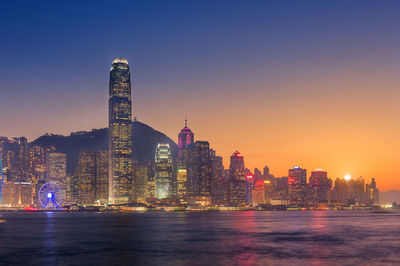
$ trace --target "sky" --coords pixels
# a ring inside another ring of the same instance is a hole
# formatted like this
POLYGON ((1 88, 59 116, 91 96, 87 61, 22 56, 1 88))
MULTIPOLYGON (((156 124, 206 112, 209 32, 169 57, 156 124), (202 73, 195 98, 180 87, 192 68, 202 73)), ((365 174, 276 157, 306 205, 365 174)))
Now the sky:
POLYGON ((371 1, 361 0, 316 1, 312 0, 240 1, 0 1, 0 136, 26 136, 30 141, 45 133, 66 134, 76 131, 107 127, 108 121, 108 94, 109 68, 114 57, 126 57, 131 67, 132 79, 133 112, 137 119, 166 134, 176 141, 186 115, 197 140, 207 140, 218 155, 223 156, 225 167, 229 167, 229 157, 236 149, 244 155, 246 167, 251 169, 268 165, 275 176, 286 176, 289 168, 299 165, 309 170, 324 168, 332 180, 350 173, 354 177, 363 176, 368 183, 373 176, 381 190, 400 189, 400 87, 400 2, 396 0, 371 1))

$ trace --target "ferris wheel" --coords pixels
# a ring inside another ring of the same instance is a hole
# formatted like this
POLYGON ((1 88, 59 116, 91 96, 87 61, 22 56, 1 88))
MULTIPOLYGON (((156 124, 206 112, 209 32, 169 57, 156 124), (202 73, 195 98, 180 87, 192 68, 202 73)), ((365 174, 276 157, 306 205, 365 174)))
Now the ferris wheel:
POLYGON ((53 183, 47 183, 43 185, 39 191, 38 195, 40 202, 42 205, 42 207, 49 208, 55 208, 59 207, 63 200, 63 193, 61 189, 57 184, 53 183))

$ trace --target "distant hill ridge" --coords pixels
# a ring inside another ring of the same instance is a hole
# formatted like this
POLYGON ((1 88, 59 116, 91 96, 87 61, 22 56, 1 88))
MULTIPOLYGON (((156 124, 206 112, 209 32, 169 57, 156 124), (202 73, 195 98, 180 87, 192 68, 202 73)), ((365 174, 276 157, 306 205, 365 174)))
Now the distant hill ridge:
MULTIPOLYGON (((75 132, 68 136, 56 135, 51 135, 47 134, 39 137, 29 144, 33 145, 37 145, 45 148, 53 146, 59 152, 67 154, 67 174, 73 174, 74 170, 78 164, 78 157, 79 151, 84 150, 95 151, 108 149, 108 128, 103 128, 101 129, 94 129, 88 132, 84 131, 75 132)), ((158 131, 147 125, 138 121, 134 121, 132 130, 133 140, 133 159, 137 160, 140 163, 144 163, 150 160, 154 160, 157 143, 166 143, 170 144, 172 154, 173 158, 176 158, 178 148, 175 142, 163 133, 158 131)))

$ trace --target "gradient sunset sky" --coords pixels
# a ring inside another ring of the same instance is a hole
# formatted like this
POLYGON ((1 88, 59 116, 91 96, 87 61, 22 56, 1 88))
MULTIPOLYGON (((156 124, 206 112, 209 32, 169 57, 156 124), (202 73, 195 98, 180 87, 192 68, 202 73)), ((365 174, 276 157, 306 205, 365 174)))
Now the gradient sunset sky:
POLYGON ((163 132, 176 141, 187 113, 190 128, 194 131, 196 140, 208 140, 217 153, 224 157, 225 168, 229 166, 229 156, 237 149, 243 154, 248 168, 269 166, 275 176, 285 176, 291 166, 300 165, 310 171, 316 168, 324 168, 333 180, 348 173, 355 177, 361 175, 369 182, 371 177, 375 177, 380 190, 400 189, 400 1, 394 0, 354 0, 338 1, 267 0, 259 1, 1 1, 0 6, 0 117, 1 121, 0 136, 26 136, 30 141, 45 133, 68 134, 72 131, 88 130, 107 126, 109 68, 115 56, 127 57, 131 67, 133 83, 133 111, 139 120, 163 132))

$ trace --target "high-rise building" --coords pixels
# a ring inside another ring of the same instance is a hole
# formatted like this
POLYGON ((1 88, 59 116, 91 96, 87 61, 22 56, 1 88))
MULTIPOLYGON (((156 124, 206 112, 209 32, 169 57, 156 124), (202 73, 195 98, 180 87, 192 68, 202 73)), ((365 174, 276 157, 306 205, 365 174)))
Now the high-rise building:
POLYGON ((332 184, 332 180, 328 179, 327 172, 322 170, 323 169, 318 169, 316 170, 311 172, 311 175, 309 179, 310 194, 311 200, 314 203, 327 203, 328 201, 328 192, 330 191, 332 184))
POLYGON ((272 189, 273 191, 272 182, 269 180, 258 180, 255 184, 252 192, 253 198, 253 204, 257 205, 262 204, 269 204, 271 203, 272 195, 272 189))
MULTIPOLYGON (((79 203, 82 204, 107 203, 108 189, 108 160, 107 151, 79 151, 78 178, 79 190, 78 195, 79 203)), ((70 184, 71 186, 74 184, 70 184)))
POLYGON ((147 198, 149 198, 148 182, 149 180, 149 170, 148 165, 137 165, 134 167, 135 177, 135 201, 138 202, 145 202, 147 198))
POLYGON ((109 98, 109 160, 109 202, 113 204, 120 204, 130 202, 132 197, 132 185, 133 187, 132 168, 133 163, 132 156, 132 117, 131 94, 131 85, 129 65, 127 60, 122 58, 116 58, 113 62, 110 71, 109 98))
POLYGON ((270 177, 270 170, 268 166, 265 166, 263 170, 263 175, 264 179, 269 179, 270 177))
POLYGON ((188 178, 187 182, 188 186, 187 191, 189 198, 198 197, 208 197, 207 202, 210 202, 211 190, 211 180, 212 182, 210 147, 209 142, 205 141, 197 141, 189 147, 188 156, 188 178))
POLYGON ((194 142, 194 134, 187 126, 187 121, 185 118, 185 126, 178 135, 178 168, 181 169, 185 168, 186 169, 188 158, 188 149, 194 142))
POLYGON ((186 203, 187 201, 187 170, 183 168, 181 169, 178 168, 177 171, 177 199, 179 203, 186 203))
POLYGON ((257 181, 261 180, 265 179, 264 178, 261 172, 258 168, 254 168, 254 185, 257 181))
POLYGON ((307 183, 307 173, 306 169, 302 169, 300 166, 296 166, 292 168, 294 169, 289 169, 288 182, 288 188, 289 198, 290 204, 299 205, 305 204, 307 192, 306 190, 308 188, 306 187, 307 183))
POLYGON ((233 206, 244 206, 246 203, 246 178, 244 166, 244 157, 237 151, 232 154, 230 158, 229 176, 228 187, 228 205, 233 206))
POLYGON ((159 143, 156 150, 155 157, 155 198, 160 199, 167 198, 171 198, 171 181, 173 177, 173 165, 171 152, 169 144, 163 144, 159 143))
POLYGON ((377 189, 375 180, 373 177, 370 184, 366 184, 366 194, 365 199, 366 203, 371 205, 380 203, 379 202, 379 189, 377 189))
POLYGON ((212 178, 211 179, 211 199, 212 205, 217 206, 222 206, 224 203, 224 173, 223 158, 220 156, 216 156, 216 152, 215 151, 211 149, 210 151, 211 157, 211 169, 212 175, 211 173, 212 178))
POLYGON ((254 174, 253 176, 250 172, 249 174, 246 174, 246 205, 248 206, 253 204, 253 199, 252 194, 254 183, 254 174))
POLYGON ((0 205, 2 202, 2 189, 4 181, 3 173, 2 160, 2 156, 0 152, 0 205))
POLYGON ((65 180, 66 174, 66 154, 55 152, 51 152, 46 154, 46 168, 47 172, 46 177, 46 182, 55 182, 62 185, 65 180))
POLYGON ((79 197, 78 204, 95 204, 95 189, 96 167, 96 153, 91 151, 79 151, 78 175, 79 191, 78 193, 79 197))

